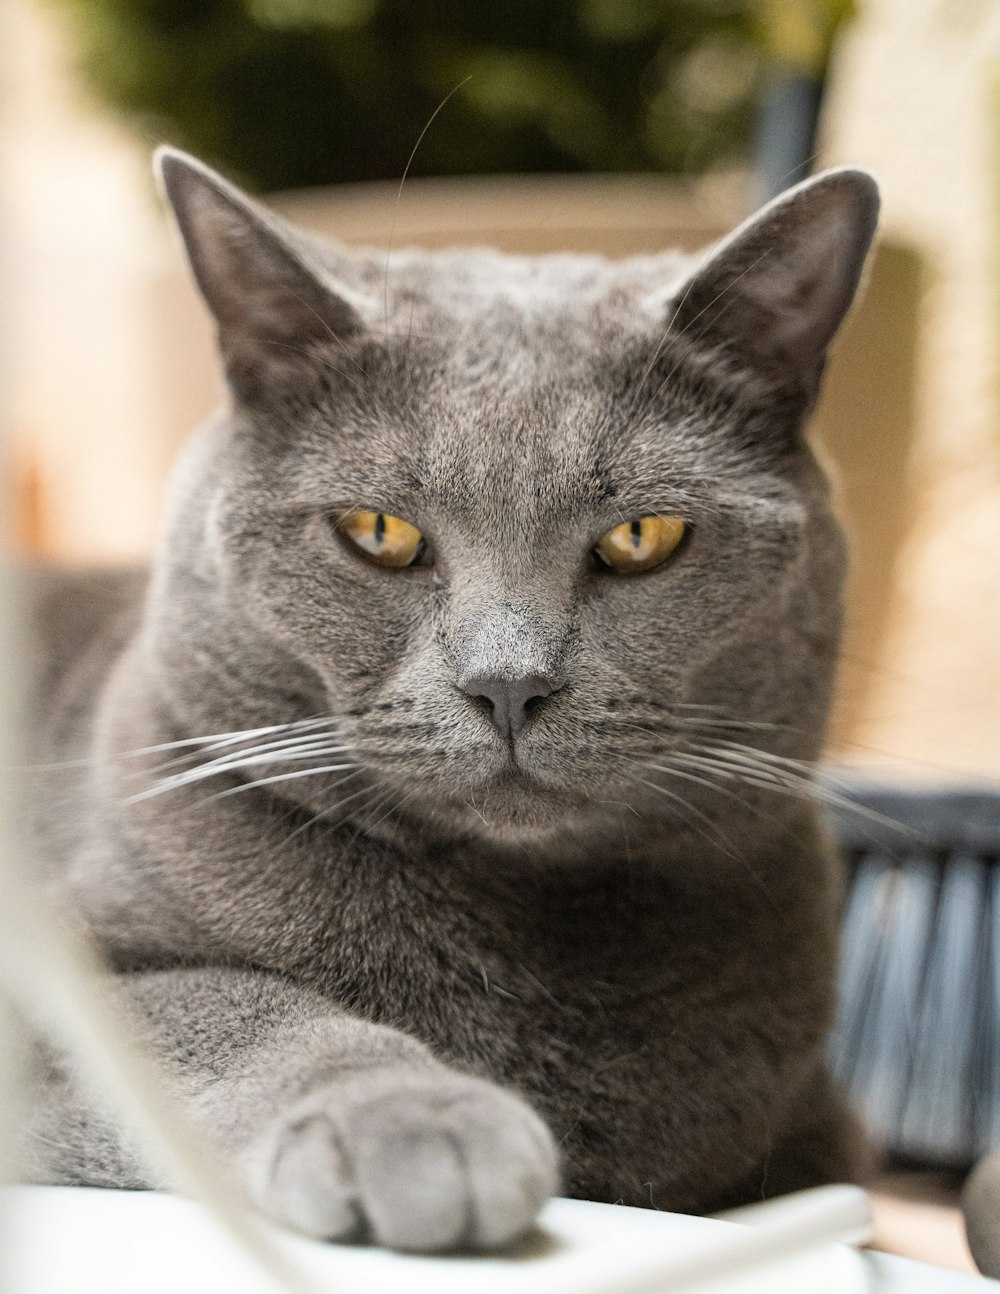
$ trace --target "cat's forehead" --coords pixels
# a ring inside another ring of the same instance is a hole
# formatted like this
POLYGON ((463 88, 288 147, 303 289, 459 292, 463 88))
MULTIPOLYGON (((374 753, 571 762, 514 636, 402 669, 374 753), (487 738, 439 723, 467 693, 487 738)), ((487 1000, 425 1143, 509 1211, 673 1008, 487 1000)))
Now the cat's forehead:
POLYGON ((675 339, 668 335, 672 299, 690 274, 690 258, 674 253, 617 261, 582 255, 512 256, 483 248, 434 252, 393 251, 387 273, 384 253, 354 259, 352 288, 371 301, 372 335, 341 398, 360 407, 346 416, 340 403, 334 409, 332 442, 321 434, 315 445, 322 473, 334 472, 345 496, 417 512, 424 507, 471 518, 511 511, 541 518, 597 509, 665 504, 695 478, 729 475, 735 466, 723 423, 732 422, 734 401, 716 399, 713 384, 693 385, 687 365, 675 361, 675 339))
POLYGON ((671 502, 697 478, 728 473, 730 454, 709 409, 693 407, 691 397, 667 388, 651 399, 651 389, 629 380, 632 366, 601 348, 581 357, 571 336, 561 333, 543 345, 530 330, 517 337, 508 330, 499 347, 493 338, 481 349, 472 340, 456 352, 443 354, 434 343, 426 367, 416 344, 400 385, 385 393, 388 417, 374 422, 337 452, 337 469, 348 473, 359 499, 377 495, 411 508, 429 508, 468 521, 517 513, 526 522, 558 521, 559 517, 650 508, 671 502))
MULTIPOLYGON (((468 323, 498 315, 519 315, 525 324, 544 325, 556 316, 585 318, 597 308, 620 307, 626 316, 630 310, 642 315, 668 297, 680 285, 691 268, 692 259, 676 251, 618 260, 592 254, 557 253, 533 256, 509 254, 490 248, 471 247, 428 251, 405 249, 386 251, 356 251, 351 258, 351 272, 357 286, 377 303, 382 319, 401 318, 409 322, 426 314, 445 322, 468 323)), ((337 259, 330 264, 336 273, 337 259)))

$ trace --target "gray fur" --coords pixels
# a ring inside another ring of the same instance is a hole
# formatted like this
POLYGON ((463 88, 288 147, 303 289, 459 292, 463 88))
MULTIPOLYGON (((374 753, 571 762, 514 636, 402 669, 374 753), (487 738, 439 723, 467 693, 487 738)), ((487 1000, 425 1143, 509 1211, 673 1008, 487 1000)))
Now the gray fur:
MULTIPOLYGON (((809 768, 821 750, 839 634, 843 552, 822 476, 802 436, 828 343, 854 291, 876 219, 876 189, 862 172, 835 171, 797 188, 700 261, 669 254, 613 264, 594 257, 515 258, 484 251, 352 253, 293 232, 191 159, 165 152, 161 174, 219 333, 233 401, 189 443, 174 477, 167 530, 146 592, 88 635, 62 623, 60 665, 45 686, 40 758, 85 761, 48 776, 41 833, 59 898, 101 942, 149 1035, 206 1131, 267 1212, 313 1235, 372 1238, 408 1249, 492 1246, 523 1232, 549 1192, 698 1212, 857 1173, 859 1147, 822 1064, 831 1005, 837 880, 810 790, 809 768), (692 533, 671 562, 635 578, 599 571, 588 555, 603 531, 654 511, 684 515, 692 533), (433 561, 398 573, 375 568, 348 550, 331 523, 353 505, 401 515, 424 531, 433 561), (550 681, 517 734, 500 733, 463 679, 550 681), (124 755, 212 734, 255 731, 242 742, 124 755)), ((34 1125, 36 1173, 43 1181, 145 1183, 129 1150, 54 1066, 34 1125)))
POLYGON ((962 1200, 966 1234, 970 1251, 981 1272, 995 1279, 1000 1279, 1000 1149, 996 1149, 980 1162, 964 1186, 962 1200))

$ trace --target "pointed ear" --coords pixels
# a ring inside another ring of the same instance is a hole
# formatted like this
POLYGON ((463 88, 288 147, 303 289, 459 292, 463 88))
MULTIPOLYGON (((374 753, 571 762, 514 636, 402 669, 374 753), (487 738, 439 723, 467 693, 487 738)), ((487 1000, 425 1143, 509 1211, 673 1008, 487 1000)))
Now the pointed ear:
POLYGON ((673 329, 696 337, 710 334, 731 343, 768 366, 784 366, 809 394, 816 390, 827 348, 853 300, 876 226, 879 206, 878 188, 872 177, 863 171, 845 168, 827 171, 785 192, 758 212, 712 250, 676 298, 673 329))
POLYGON ((343 289, 328 281, 321 268, 309 264, 307 255, 289 226, 197 160, 174 149, 159 148, 153 161, 163 192, 174 213, 198 287, 218 325, 220 345, 229 378, 239 392, 247 394, 258 389, 260 382, 301 368, 312 344, 327 343, 364 330, 363 320, 343 289))

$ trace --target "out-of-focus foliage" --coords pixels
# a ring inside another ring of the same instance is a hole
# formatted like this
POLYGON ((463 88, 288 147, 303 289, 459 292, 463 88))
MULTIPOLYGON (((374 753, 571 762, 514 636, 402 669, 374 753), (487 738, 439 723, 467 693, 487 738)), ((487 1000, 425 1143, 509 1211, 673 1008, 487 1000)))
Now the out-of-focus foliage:
POLYGON ((833 40, 841 24, 854 15, 855 7, 854 0, 760 0, 758 5, 766 48, 774 61, 808 76, 817 77, 822 75, 830 56, 833 40))
POLYGON ((745 153, 752 130, 755 100, 764 69, 776 58, 814 73, 825 64, 832 34, 850 0, 59 0, 71 13, 85 70, 101 97, 142 124, 150 136, 186 146, 260 189, 398 177, 422 127, 449 91, 455 93, 421 143, 410 172, 414 174, 564 171, 697 171, 745 153))

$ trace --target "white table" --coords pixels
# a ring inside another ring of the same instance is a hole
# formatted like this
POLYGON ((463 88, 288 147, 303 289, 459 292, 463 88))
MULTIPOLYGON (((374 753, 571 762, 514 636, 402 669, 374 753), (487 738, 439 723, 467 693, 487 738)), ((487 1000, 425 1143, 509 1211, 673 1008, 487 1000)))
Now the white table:
MULTIPOLYGON (((526 1294, 585 1294, 620 1290, 622 1294, 655 1294, 678 1286, 649 1279, 649 1269, 662 1257, 723 1251, 732 1237, 749 1233, 734 1223, 568 1200, 553 1200, 544 1208, 537 1233, 517 1252, 491 1257, 415 1258, 377 1249, 323 1245, 268 1228, 281 1256, 304 1278, 299 1286, 312 1294, 526 1294)), ((252 1269, 197 1205, 167 1195, 73 1188, 10 1187, 0 1192, 0 1289, 5 1294, 274 1294, 281 1287, 252 1269)), ((1000 1291, 1000 1285, 901 1259, 862 1253, 840 1244, 826 1245, 792 1259, 698 1285, 699 1294, 953 1294, 1000 1291)))

